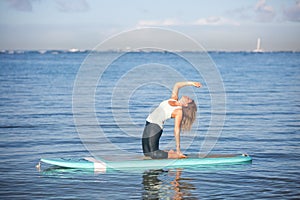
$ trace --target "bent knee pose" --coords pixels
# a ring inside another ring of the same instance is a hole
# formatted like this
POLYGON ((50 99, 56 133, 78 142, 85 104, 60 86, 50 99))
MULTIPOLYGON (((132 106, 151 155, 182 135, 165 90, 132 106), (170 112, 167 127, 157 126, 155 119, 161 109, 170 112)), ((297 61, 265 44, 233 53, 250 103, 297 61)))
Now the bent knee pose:
POLYGON ((195 121, 197 108, 195 102, 187 96, 182 96, 179 100, 178 97, 179 89, 186 86, 190 86, 201 87, 202 85, 198 82, 179 82, 174 85, 172 93, 171 98, 160 103, 160 105, 147 117, 142 140, 143 152, 145 156, 148 156, 154 159, 173 158, 185 158, 186 156, 181 153, 180 146, 180 130, 190 130, 193 123, 195 121), (176 151, 171 150, 169 151, 164 151, 159 149, 159 140, 163 132, 163 125, 166 120, 174 117, 174 135, 176 143, 176 151))

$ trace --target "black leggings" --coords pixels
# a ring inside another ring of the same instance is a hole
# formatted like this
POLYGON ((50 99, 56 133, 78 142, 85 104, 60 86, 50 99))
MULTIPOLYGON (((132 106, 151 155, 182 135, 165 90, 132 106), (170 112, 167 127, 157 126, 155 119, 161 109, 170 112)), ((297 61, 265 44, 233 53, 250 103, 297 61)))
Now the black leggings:
POLYGON ((159 149, 159 140, 161 136, 163 131, 159 125, 152 123, 146 122, 146 125, 144 129, 142 141, 143 152, 145 156, 149 156, 153 159, 163 159, 168 158, 168 153, 159 149))

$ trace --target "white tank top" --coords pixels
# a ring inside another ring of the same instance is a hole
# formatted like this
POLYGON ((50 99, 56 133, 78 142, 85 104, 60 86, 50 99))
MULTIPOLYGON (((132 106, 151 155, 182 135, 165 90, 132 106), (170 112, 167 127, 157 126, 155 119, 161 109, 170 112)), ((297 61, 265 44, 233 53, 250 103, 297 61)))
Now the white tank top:
POLYGON ((179 108, 183 108, 180 106, 172 106, 167 102, 170 101, 175 101, 177 100, 170 99, 168 100, 166 100, 160 103, 160 105, 148 116, 146 120, 151 123, 153 123, 158 124, 163 130, 163 125, 166 120, 171 118, 171 116, 174 110, 178 109, 179 108))

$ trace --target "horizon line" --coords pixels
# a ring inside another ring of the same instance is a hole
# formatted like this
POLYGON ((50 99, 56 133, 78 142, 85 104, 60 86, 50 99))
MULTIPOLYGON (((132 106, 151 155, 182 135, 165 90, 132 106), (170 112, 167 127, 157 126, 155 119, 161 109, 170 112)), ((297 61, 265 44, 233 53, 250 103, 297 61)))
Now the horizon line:
POLYGON ((138 50, 118 49, 97 50, 87 49, 76 49, 72 48, 72 49, 24 49, 18 49, 10 50, 6 49, 0 50, 0 54, 19 54, 31 52, 33 53, 34 52, 42 54, 50 53, 54 54, 63 53, 79 53, 96 52, 103 53, 107 52, 116 53, 131 53, 129 52, 136 53, 140 53, 138 52, 144 53, 159 52, 163 52, 168 53, 166 52, 175 53, 187 53, 208 52, 216 52, 223 53, 221 52, 236 53, 242 52, 249 53, 269 53, 284 52, 288 52, 299 53, 300 51, 300 50, 270 50, 258 51, 260 52, 253 50, 205 50, 201 51, 189 50, 174 50, 170 51, 164 50, 138 50))

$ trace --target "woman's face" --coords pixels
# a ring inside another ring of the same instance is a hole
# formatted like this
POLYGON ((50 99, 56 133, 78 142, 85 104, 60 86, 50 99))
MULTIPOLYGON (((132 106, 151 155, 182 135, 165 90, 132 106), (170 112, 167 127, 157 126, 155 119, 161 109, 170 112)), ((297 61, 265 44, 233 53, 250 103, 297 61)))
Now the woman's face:
POLYGON ((192 102, 192 99, 187 96, 182 96, 180 100, 180 102, 187 105, 188 103, 192 102))

